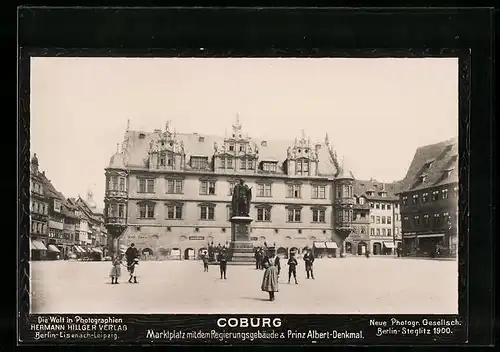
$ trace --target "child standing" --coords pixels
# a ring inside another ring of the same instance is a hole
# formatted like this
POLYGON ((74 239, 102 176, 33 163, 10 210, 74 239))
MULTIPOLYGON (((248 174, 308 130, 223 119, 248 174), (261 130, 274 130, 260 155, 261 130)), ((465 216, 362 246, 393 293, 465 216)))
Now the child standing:
POLYGON ((293 253, 292 253, 287 263, 289 267, 288 278, 288 282, 290 285, 290 281, 292 274, 295 280, 295 284, 298 284, 297 279, 296 272, 296 268, 298 264, 298 262, 293 253))
POLYGON ((204 267, 204 272, 208 272, 208 267, 209 269, 208 262, 209 258, 208 257, 208 253, 204 252, 202 256, 202 259, 204 267))
POLYGON ((118 255, 115 255, 112 261, 112 268, 110 274, 110 276, 112 280, 111 284, 118 284, 118 279, 121 275, 122 255, 120 254, 116 254, 118 255))
POLYGON ((129 267, 129 271, 130 277, 128 281, 130 283, 132 283, 132 278, 134 281, 133 283, 138 283, 137 280, 137 268, 139 264, 139 259, 137 258, 135 258, 132 263, 129 267))

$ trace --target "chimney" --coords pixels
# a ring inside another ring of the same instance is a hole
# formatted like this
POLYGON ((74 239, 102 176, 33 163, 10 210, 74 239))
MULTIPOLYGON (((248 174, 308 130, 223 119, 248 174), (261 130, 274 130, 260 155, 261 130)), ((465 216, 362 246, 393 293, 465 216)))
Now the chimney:
POLYGON ((45 171, 42 171, 42 173, 45 177, 45 171))

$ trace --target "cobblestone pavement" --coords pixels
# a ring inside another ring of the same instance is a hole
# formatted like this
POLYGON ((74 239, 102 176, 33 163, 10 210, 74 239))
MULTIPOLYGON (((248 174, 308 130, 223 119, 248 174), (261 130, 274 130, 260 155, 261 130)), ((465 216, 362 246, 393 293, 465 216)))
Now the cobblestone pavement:
POLYGON ((402 260, 394 257, 382 258, 351 257, 342 259, 318 259, 315 263, 315 280, 305 280, 304 264, 299 262, 298 273, 299 285, 287 284, 286 265, 283 266, 279 289, 274 302, 267 301, 268 294, 259 290, 263 272, 252 266, 228 266, 227 280, 221 280, 217 266, 210 266, 208 273, 203 272, 203 264, 198 261, 182 261, 140 262, 139 284, 127 284, 126 270, 122 270, 120 285, 111 285, 108 275, 111 268, 111 262, 48 261, 31 263, 32 313, 167 313, 187 314, 232 313, 277 314, 281 313, 298 314, 433 314, 452 314, 458 311, 458 270, 456 261, 402 260))

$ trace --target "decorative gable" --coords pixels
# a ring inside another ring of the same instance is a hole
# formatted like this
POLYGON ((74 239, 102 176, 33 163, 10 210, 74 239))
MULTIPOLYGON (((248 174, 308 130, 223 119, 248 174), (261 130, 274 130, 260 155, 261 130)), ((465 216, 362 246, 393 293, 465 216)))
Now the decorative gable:
POLYGON ((288 175, 293 176, 297 175, 298 176, 304 175, 305 176, 318 176, 319 149, 321 146, 317 144, 313 146, 309 138, 306 139, 304 130, 302 130, 302 135, 300 139, 295 138, 294 144, 287 149, 287 157, 286 162, 288 175))
POLYGON ((176 132, 172 133, 170 130, 170 122, 166 122, 166 127, 164 132, 158 131, 158 137, 150 142, 148 156, 149 154, 149 168, 152 169, 175 170, 181 170, 184 168, 185 160, 185 153, 183 141, 176 141, 176 132))

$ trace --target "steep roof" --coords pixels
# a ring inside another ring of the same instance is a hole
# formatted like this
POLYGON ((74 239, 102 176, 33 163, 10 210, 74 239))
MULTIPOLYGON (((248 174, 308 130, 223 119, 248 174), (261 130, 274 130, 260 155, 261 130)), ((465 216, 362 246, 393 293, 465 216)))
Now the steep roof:
POLYGON ((51 198, 55 198, 61 200, 61 201, 65 201, 65 199, 64 195, 55 188, 51 182, 45 175, 44 173, 39 173, 39 178, 43 185, 43 188, 44 196, 51 198))
POLYGON ((394 201, 400 199, 396 194, 399 190, 400 185, 401 181, 394 182, 390 183, 385 183, 374 180, 370 180, 366 181, 362 180, 354 180, 354 187, 353 192, 356 197, 363 196, 369 200, 381 200, 394 201), (373 195, 368 195, 368 191, 373 191, 373 195), (380 192, 386 192, 385 196, 380 195, 380 192))
POLYGON ((401 192, 405 192, 423 189, 458 182, 458 140, 456 137, 451 139, 434 144, 420 147, 416 150, 413 160, 403 181, 401 187, 401 192))
MULTIPOLYGON (((150 143, 160 138, 161 132, 157 131, 150 133, 138 131, 126 131, 127 148, 124 152, 125 163, 127 168, 142 168, 146 167, 148 159, 148 154, 150 143)), ((191 156, 206 156, 210 160, 214 153, 214 143, 220 145, 224 143, 224 137, 220 136, 206 135, 195 133, 176 133, 176 141, 183 142, 186 155, 186 164, 189 164, 191 156)), ((283 163, 287 157, 287 149, 294 146, 294 141, 272 140, 250 139, 259 147, 259 161, 272 160, 278 161, 279 171, 283 172, 283 163)), ((327 146, 325 142, 312 142, 312 146, 321 145, 318 154, 319 161, 318 170, 318 175, 323 176, 333 176, 336 172, 335 166, 331 159, 327 146)), ((111 159, 115 164, 115 155, 111 159)))

